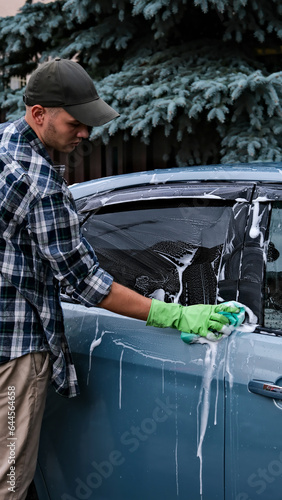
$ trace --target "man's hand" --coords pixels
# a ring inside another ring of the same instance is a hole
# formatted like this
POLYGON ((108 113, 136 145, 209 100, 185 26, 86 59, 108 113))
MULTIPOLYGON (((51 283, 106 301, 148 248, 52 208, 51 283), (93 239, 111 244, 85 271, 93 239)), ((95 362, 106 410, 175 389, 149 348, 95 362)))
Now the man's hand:
MULTIPOLYGON (((218 340, 224 334, 229 335, 234 328, 237 319, 236 315, 242 312, 239 307, 232 302, 224 303, 216 305, 194 305, 185 307, 178 304, 170 303, 166 303, 153 299, 147 321, 147 325, 159 327, 171 327, 188 334, 196 334, 211 340, 218 340)), ((181 339, 186 341, 184 334, 181 339)), ((191 338, 187 335, 187 341, 191 338)))

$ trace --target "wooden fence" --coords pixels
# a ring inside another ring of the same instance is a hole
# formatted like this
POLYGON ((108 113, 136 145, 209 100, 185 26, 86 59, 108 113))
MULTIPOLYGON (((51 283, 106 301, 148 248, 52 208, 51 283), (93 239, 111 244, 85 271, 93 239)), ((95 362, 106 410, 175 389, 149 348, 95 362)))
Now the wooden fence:
POLYGON ((121 134, 118 134, 110 140, 109 144, 105 145, 99 140, 92 142, 87 140, 82 142, 75 151, 68 155, 54 151, 53 156, 54 162, 66 165, 66 170, 65 177, 68 183, 71 184, 93 179, 126 173, 165 168, 168 166, 167 141, 160 132, 156 131, 149 145, 145 145, 139 138, 132 138, 128 141, 124 141, 121 134))
MULTIPOLYGON (((53 151, 52 156, 53 161, 58 164, 63 164, 66 166, 65 177, 66 181, 70 184, 76 183, 93 179, 126 173, 165 168, 176 164, 168 160, 168 140, 163 134, 162 129, 155 129, 150 141, 150 145, 145 145, 139 138, 131 137, 128 141, 124 141, 121 133, 117 133, 113 138, 111 138, 108 145, 104 145, 100 139, 93 142, 85 140, 70 154, 64 154, 57 151, 53 151)), ((0 108, 0 123, 5 121, 5 113, 0 108)))

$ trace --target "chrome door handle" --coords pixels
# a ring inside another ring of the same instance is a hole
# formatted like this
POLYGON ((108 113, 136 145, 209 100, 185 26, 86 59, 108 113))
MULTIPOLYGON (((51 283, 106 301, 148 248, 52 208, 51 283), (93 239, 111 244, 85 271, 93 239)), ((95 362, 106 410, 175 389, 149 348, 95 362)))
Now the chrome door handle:
POLYGON ((248 388, 251 392, 265 396, 270 398, 282 400, 282 387, 274 384, 271 382, 264 381, 260 380, 251 380, 248 384, 248 388))

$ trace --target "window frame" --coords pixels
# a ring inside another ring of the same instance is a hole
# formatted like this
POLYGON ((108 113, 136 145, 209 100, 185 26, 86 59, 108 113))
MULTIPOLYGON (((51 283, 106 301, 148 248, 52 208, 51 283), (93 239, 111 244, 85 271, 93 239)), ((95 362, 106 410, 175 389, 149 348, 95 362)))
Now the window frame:
MULTIPOLYGON (((239 299, 239 291, 238 287, 240 279, 239 272, 239 263, 242 257, 245 235, 245 230, 250 204, 255 187, 254 182, 238 181, 231 182, 217 181, 194 181, 177 182, 160 184, 153 184, 115 189, 81 197, 76 202, 77 208, 81 222, 82 227, 91 215, 103 211, 110 211, 116 208, 120 205, 126 206, 126 204, 143 201, 164 200, 168 198, 176 198, 180 200, 199 200, 199 204, 209 203, 209 200, 220 200, 232 202, 237 206, 236 212, 233 217, 230 231, 234 231, 237 239, 236 246, 235 266, 231 272, 229 280, 220 282, 220 287, 219 294, 224 300, 239 299), (239 223, 243 217, 243 222, 239 223), (242 217, 242 209, 244 213, 242 217)), ((234 239, 231 234, 229 239, 234 239)))
POLYGON ((266 263, 269 241, 269 231, 271 219, 272 208, 275 201, 282 201, 282 185, 277 184, 271 183, 258 183, 254 191, 251 207, 251 213, 246 231, 246 239, 242 259, 242 276, 239 288, 240 298, 243 303, 248 292, 248 288, 251 289, 252 302, 251 309, 256 311, 258 322, 256 329, 256 333, 267 333, 282 336, 282 330, 264 326, 265 308, 266 263), (257 221, 257 237, 251 237, 254 226, 254 213, 257 221), (255 264, 254 261, 254 254, 255 256, 255 264))

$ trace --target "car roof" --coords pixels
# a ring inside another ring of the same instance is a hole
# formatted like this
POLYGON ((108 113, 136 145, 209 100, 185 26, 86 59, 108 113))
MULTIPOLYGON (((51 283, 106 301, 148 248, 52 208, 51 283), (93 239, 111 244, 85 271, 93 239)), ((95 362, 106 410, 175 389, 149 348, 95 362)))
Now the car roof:
POLYGON ((157 184, 191 181, 220 181, 233 182, 235 181, 271 183, 282 183, 282 162, 255 162, 246 164, 239 163, 204 166, 191 166, 180 168, 161 169, 117 175, 83 182, 69 186, 76 201, 80 198, 94 194, 100 194, 118 189, 144 185, 157 184))

